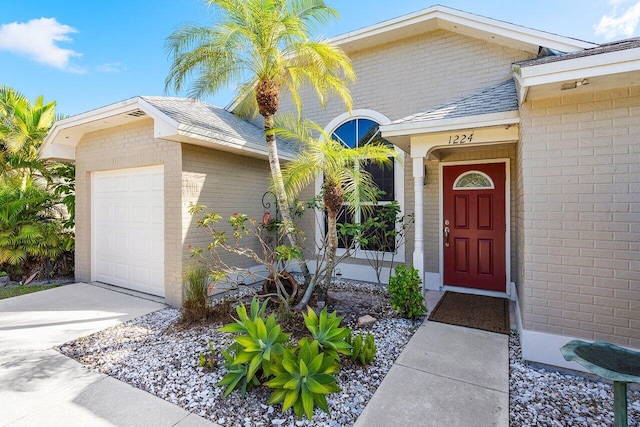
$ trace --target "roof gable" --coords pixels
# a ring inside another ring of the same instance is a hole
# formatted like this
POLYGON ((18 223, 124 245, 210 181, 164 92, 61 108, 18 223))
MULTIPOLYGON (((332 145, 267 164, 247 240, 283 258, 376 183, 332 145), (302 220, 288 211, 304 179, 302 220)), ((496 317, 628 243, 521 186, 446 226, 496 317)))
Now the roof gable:
MULTIPOLYGON (((182 98, 141 96, 136 97, 58 121, 54 125, 46 137, 40 150, 40 155, 44 158, 51 158, 67 160, 75 160, 75 148, 84 134, 151 118, 154 122, 154 137, 158 138, 208 147, 255 157, 268 157, 263 130, 257 126, 236 116, 230 112, 197 100, 182 98)), ((279 154, 286 160, 294 157, 293 148, 279 141, 279 154)))
POLYGON ((432 7, 331 38, 330 40, 348 53, 396 40, 413 36, 437 29, 442 29, 462 34, 531 53, 537 54, 540 47, 545 47, 563 52, 571 52, 597 46, 592 43, 529 28, 465 12, 440 5, 432 7))

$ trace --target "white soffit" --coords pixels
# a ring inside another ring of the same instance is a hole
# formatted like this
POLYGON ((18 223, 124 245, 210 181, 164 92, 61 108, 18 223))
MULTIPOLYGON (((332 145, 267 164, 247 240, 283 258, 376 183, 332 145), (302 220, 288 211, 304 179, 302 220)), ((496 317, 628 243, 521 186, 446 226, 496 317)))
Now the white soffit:
MULTIPOLYGON (((521 67, 513 65, 513 73, 515 80, 520 104, 533 96, 529 95, 535 93, 534 98, 557 95, 561 89, 561 83, 586 80, 591 84, 583 86, 591 90, 604 90, 622 86, 631 86, 640 84, 640 48, 636 48, 558 61, 537 65, 521 67)), ((567 95, 574 92, 561 92, 567 95)))
POLYGON ((419 122, 407 122, 396 124, 385 125, 381 126, 381 132, 383 137, 387 138, 401 136, 406 136, 464 129, 505 125, 507 126, 519 123, 519 111, 511 111, 497 113, 472 116, 467 116, 449 119, 434 120, 419 122))
POLYGON ((53 126, 45 138, 39 152, 40 156, 45 159, 55 159, 69 161, 75 161, 75 148, 84 134, 95 131, 136 122, 150 118, 154 119, 154 137, 159 138, 166 138, 177 134, 178 123, 149 105, 138 97, 130 99, 93 110, 58 121, 53 126))
POLYGON ((540 46, 549 48, 563 52, 572 52, 597 46, 596 44, 545 32, 441 6, 436 6, 396 18, 368 27, 331 38, 330 41, 336 44, 348 53, 377 45, 439 29, 455 32, 509 47, 537 54, 540 46))
POLYGON ((619 51, 588 56, 536 65, 521 67, 514 65, 514 73, 518 76, 518 80, 525 86, 532 86, 575 79, 595 77, 640 70, 640 49, 630 49, 619 51))

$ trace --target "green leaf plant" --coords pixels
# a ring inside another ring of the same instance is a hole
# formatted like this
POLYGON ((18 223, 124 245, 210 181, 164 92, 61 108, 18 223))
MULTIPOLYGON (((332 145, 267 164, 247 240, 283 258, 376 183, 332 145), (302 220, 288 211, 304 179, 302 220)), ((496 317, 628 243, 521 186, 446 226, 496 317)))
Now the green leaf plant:
POLYGON ((357 334, 352 340, 349 336, 347 340, 352 345, 351 358, 352 361, 358 361, 361 365, 366 366, 372 363, 375 358, 377 347, 375 343, 374 337, 371 333, 367 333, 364 339, 362 334, 357 334))
POLYGON ((275 390, 268 401, 269 405, 281 403, 283 412, 293 407, 294 413, 299 417, 306 415, 308 419, 312 418, 314 407, 318 407, 326 413, 330 413, 325 395, 341 391, 334 376, 339 371, 339 364, 334 357, 322 352, 318 341, 303 338, 298 347, 298 352, 289 349, 284 352, 282 363, 273 367, 274 378, 266 382, 265 385, 275 390))
POLYGON ((424 302, 421 285, 422 281, 419 276, 418 271, 411 265, 409 268, 405 265, 398 265, 395 269, 394 275, 390 277, 388 289, 391 298, 390 303, 392 308, 400 313, 405 317, 411 319, 415 319, 427 312, 424 302))
POLYGON ((340 354, 351 356, 350 345, 346 342, 351 334, 351 329, 339 327, 342 318, 335 312, 328 314, 326 308, 318 315, 309 308, 308 313, 304 315, 305 324, 312 337, 304 337, 295 346, 289 341, 290 334, 283 333, 273 314, 265 317, 266 303, 261 304, 254 297, 249 310, 242 304, 237 307, 238 319, 233 323, 225 325, 220 331, 237 334, 232 345, 222 353, 226 361, 224 365, 228 372, 216 386, 226 386, 225 397, 238 388, 244 398, 247 390, 259 385, 262 380, 266 386, 274 390, 267 404, 282 404, 283 413, 293 407, 294 413, 299 417, 306 415, 310 420, 315 406, 329 413, 326 395, 340 391, 334 375, 338 373, 340 368, 340 354))
POLYGON ((329 354, 338 357, 338 354, 351 355, 350 346, 345 340, 349 335, 351 331, 347 328, 343 328, 339 326, 343 318, 338 316, 336 311, 328 314, 326 306, 321 312, 319 317, 310 307, 307 307, 307 315, 303 314, 305 324, 314 339, 318 341, 321 349, 329 354))
MULTIPOLYGON (((271 315, 264 320, 264 312, 266 308, 266 301, 261 307, 255 298, 252 302, 250 315, 247 314, 245 306, 241 304, 237 309, 240 320, 222 327, 219 331, 237 333, 242 333, 234 338, 235 345, 226 352, 230 355, 233 351, 233 360, 232 365, 239 366, 246 366, 246 382, 251 382, 260 370, 264 378, 270 376, 272 358, 279 356, 284 352, 284 344, 289 340, 290 334, 283 333, 280 326, 276 324, 275 315, 271 315)), ((218 385, 231 385, 224 394, 228 395, 239 383, 238 376, 240 372, 234 368, 233 372, 228 373, 218 385), (227 379, 230 375, 233 379, 227 379)))

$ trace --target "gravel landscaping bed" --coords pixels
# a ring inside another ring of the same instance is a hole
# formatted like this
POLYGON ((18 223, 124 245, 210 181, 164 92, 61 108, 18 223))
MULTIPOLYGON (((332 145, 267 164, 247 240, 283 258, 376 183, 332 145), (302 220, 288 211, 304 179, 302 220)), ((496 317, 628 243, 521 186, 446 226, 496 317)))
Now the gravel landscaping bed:
MULTIPOLYGON (((208 343, 212 340, 215 350, 225 349, 232 343, 231 334, 216 331, 220 325, 196 326, 182 329, 176 326, 180 316, 179 310, 167 308, 116 326, 76 341, 64 344, 59 349, 63 354, 76 359, 92 368, 153 394, 223 426, 349 426, 353 424, 420 323, 395 317, 388 307, 388 315, 364 330, 373 333, 378 348, 376 360, 368 368, 346 360, 336 382, 343 391, 327 396, 331 417, 317 408, 312 421, 296 418, 291 410, 282 414, 280 405, 266 406, 271 390, 262 386, 248 392, 244 400, 237 391, 226 398, 222 397, 224 388, 214 386, 224 376, 223 359, 218 353, 215 359, 219 367, 212 370, 197 367, 199 352, 208 352, 208 343)), ((381 294, 380 288, 374 285, 358 284, 356 289, 372 295, 381 294)), ((341 284, 336 289, 354 289, 354 284, 341 284)), ((354 322, 347 322, 346 326, 359 330, 354 322)))
MULTIPOLYGON (((153 394, 223 426, 352 426, 420 323, 396 317, 386 302, 384 289, 372 284, 342 282, 333 285, 334 297, 345 298, 344 292, 356 290, 360 292, 345 306, 355 312, 366 303, 367 298, 375 298, 373 315, 380 319, 366 330, 374 334, 378 350, 374 363, 367 367, 345 361, 336 381, 342 392, 327 396, 331 415, 316 409, 312 421, 296 418, 291 410, 282 414, 280 405, 266 406, 271 390, 263 386, 248 392, 245 400, 235 391, 227 398, 223 397, 223 388, 214 385, 224 377, 223 359, 217 350, 215 357, 217 367, 211 370, 197 366, 199 352, 208 353, 208 342, 212 342, 216 350, 226 349, 232 342, 231 334, 217 332, 218 325, 200 325, 183 328, 178 325, 179 311, 170 307, 60 346, 59 351, 90 367, 153 394)), ((509 342, 510 376, 510 425, 515 427, 538 426, 600 426, 613 425, 613 394, 612 385, 530 366, 522 362, 518 334, 512 333, 509 342)), ((629 426, 640 427, 640 391, 630 391, 628 395, 629 405, 629 426)), ((349 315, 345 325, 358 331, 354 317, 349 315)))
MULTIPOLYGON (((522 361, 518 334, 511 334, 509 343, 510 355, 510 425, 522 427, 533 426, 583 426, 587 427, 600 426, 612 426, 614 421, 613 412, 613 390, 612 385, 597 381, 593 381, 579 376, 569 375, 529 366, 522 361)), ((640 391, 628 391, 628 414, 630 427, 640 427, 640 391)))

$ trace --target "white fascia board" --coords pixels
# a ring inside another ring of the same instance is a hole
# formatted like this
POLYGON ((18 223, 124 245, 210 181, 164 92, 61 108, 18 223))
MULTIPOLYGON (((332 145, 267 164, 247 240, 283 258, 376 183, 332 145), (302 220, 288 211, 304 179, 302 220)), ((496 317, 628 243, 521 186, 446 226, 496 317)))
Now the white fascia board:
POLYGON ((388 125, 384 125, 380 127, 381 131, 383 137, 389 137, 422 134, 447 131, 494 126, 519 124, 519 111, 506 112, 480 115, 462 117, 450 119, 433 120, 420 122, 411 122, 388 125))
POLYGON ((329 41, 339 46, 348 43, 394 31, 410 25, 421 24, 430 20, 442 20, 471 28, 538 46, 547 47, 564 52, 572 52, 598 46, 592 43, 541 31, 449 8, 439 5, 396 18, 358 30, 343 34, 329 39, 329 41))
POLYGON ((637 48, 564 60, 543 64, 524 67, 513 66, 514 74, 523 87, 528 87, 546 84, 614 74, 635 71, 640 71, 640 48, 637 48))
POLYGON ((179 123, 175 120, 141 98, 137 98, 139 106, 143 111, 153 118, 154 122, 154 138, 167 139, 178 134, 178 129, 179 123))
MULTIPOLYGON (((135 97, 126 100, 63 119, 55 123, 45 138, 41 147, 39 153, 42 158, 55 158, 54 153, 59 152, 52 146, 64 146, 71 147, 75 152, 75 147, 78 143, 84 132, 80 131, 63 139, 58 137, 62 132, 83 126, 87 124, 123 114, 139 109, 145 112, 148 116, 154 120, 154 137, 167 139, 173 136, 177 135, 177 122, 160 111, 139 97, 135 97)), ((75 160, 75 153, 72 158, 66 160, 75 160)))
POLYGON ((44 145, 44 143, 39 151, 39 155, 42 159, 46 159, 66 161, 75 161, 75 146, 64 145, 60 144, 50 144, 44 145))

